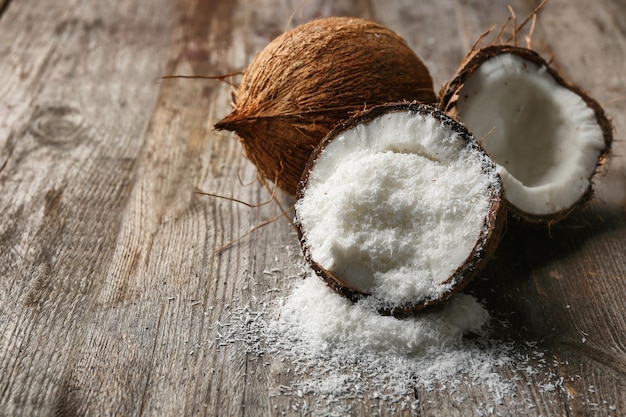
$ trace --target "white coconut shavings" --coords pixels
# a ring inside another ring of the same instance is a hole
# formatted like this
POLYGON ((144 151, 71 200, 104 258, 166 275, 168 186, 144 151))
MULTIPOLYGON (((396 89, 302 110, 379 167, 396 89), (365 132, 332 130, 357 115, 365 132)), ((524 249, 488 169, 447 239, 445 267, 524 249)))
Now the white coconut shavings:
MULTIPOLYGON (((299 279, 289 296, 257 312, 248 307, 231 309, 230 322, 219 322, 218 348, 234 343, 243 344, 250 359, 261 358, 269 366, 270 358, 284 364, 291 385, 269 386, 270 396, 289 396, 292 407, 303 415, 338 416, 350 414, 350 404, 363 404, 365 398, 372 408, 368 414, 375 415, 418 408, 420 401, 415 394, 421 391, 444 390, 451 401, 463 402, 463 385, 480 386, 492 395, 493 401, 476 411, 476 415, 491 415, 494 407, 505 402, 510 405, 515 397, 515 381, 521 380, 522 376, 513 376, 512 380, 503 380, 497 372, 501 366, 529 375, 536 371, 534 366, 549 367, 541 353, 536 351, 533 357, 516 354, 514 344, 490 340, 486 327, 490 319, 485 309, 471 296, 461 294, 429 312, 411 318, 401 319, 380 315, 368 308, 352 304, 329 289, 315 275, 303 280, 299 279)), ((552 374, 552 378, 539 388, 548 393, 562 388, 562 381, 552 374)))
POLYGON ((291 331, 303 338, 314 348, 321 351, 329 349, 333 346, 342 346, 351 350, 366 353, 391 353, 399 356, 422 355, 427 351, 433 349, 438 351, 458 344, 465 333, 472 332, 479 333, 489 317, 487 313, 471 296, 461 295, 450 301, 448 305, 433 312, 426 312, 414 318, 400 320, 390 316, 382 316, 368 308, 362 307, 336 295, 318 279, 306 279, 292 294, 281 308, 282 321, 276 322, 284 327, 284 331, 291 331))
POLYGON ((488 213, 492 187, 500 182, 495 173, 489 175, 484 173, 485 157, 478 149, 467 147, 461 137, 434 117, 405 112, 387 114, 339 135, 328 145, 311 173, 305 195, 296 205, 298 221, 303 225, 304 234, 313 259, 325 268, 333 272, 350 287, 370 292, 376 302, 391 307, 431 298, 448 291, 450 283, 443 284, 467 259, 479 238, 488 213))

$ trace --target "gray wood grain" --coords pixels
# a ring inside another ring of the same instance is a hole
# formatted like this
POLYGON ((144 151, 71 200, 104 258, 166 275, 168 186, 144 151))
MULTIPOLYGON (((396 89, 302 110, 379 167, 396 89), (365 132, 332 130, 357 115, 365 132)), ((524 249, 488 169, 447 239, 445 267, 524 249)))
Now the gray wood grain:
MULTIPOLYGON (((190 0, 147 2, 139 0, 86 4, 72 0, 55 1, 45 7, 31 0, 9 2, 0 19, 0 302, 0 415, 30 416, 137 415, 306 415, 303 401, 313 403, 316 398, 275 395, 279 386, 292 383, 289 360, 277 354, 256 358, 241 342, 219 346, 219 324, 228 322, 235 307, 257 309, 288 293, 285 277, 300 274, 302 261, 293 228, 284 217, 246 236, 247 231, 281 213, 275 204, 254 208, 194 193, 201 190, 256 203, 268 200, 270 193, 256 182, 256 172, 233 135, 212 130, 212 125, 229 111, 231 86, 212 80, 159 79, 163 74, 214 75, 241 70, 270 40, 288 28, 322 15, 353 15, 375 19, 401 33, 430 67, 437 89, 451 77, 474 40, 488 28, 502 23, 510 13, 505 5, 482 0, 428 2, 359 0, 292 2, 261 0, 250 3, 190 0)), ((619 0, 551 0, 541 13, 532 43, 573 81, 603 103, 616 128, 613 154, 595 178, 596 197, 573 217, 549 230, 530 228, 511 222, 495 260, 468 290, 484 300, 491 314, 510 323, 500 334, 515 341, 518 355, 543 353, 547 364, 515 381, 518 395, 514 403, 495 403, 487 387, 466 382, 454 392, 416 388, 419 410, 396 410, 367 396, 344 403, 356 415, 437 415, 622 416, 626 411, 626 255, 626 159, 625 124, 626 10, 619 0), (542 391, 541 382, 562 376, 565 390, 542 391), (532 350, 525 342, 540 341, 532 350)), ((538 3, 521 0, 510 2, 521 21, 538 3)), ((502 367, 502 378, 518 378, 520 371, 502 367)), ((283 206, 289 207, 294 201, 280 194, 283 206)))

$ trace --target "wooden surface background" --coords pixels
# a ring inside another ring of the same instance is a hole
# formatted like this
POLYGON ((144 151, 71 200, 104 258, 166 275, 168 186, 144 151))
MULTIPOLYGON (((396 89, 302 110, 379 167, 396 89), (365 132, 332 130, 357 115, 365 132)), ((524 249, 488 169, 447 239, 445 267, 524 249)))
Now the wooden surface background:
MULTIPOLYGON (((254 202, 266 201, 268 193, 254 181, 256 173, 233 135, 215 132, 211 126, 230 110, 230 86, 210 80, 160 80, 165 74, 214 75, 244 69, 255 53, 286 28, 322 15, 354 15, 376 20, 399 32, 428 64, 438 89, 452 74, 475 39, 486 29, 505 21, 510 3, 520 18, 535 8, 537 1, 446 0, 434 1, 388 0, 291 1, 112 0, 107 2, 3 0, 0 14, 0 416, 177 415, 237 416, 301 415, 287 397, 269 397, 270 387, 287 382, 280 357, 266 357, 267 367, 247 357, 242 346, 235 344, 216 349, 215 322, 227 318, 229 306, 244 303, 255 305, 286 293, 266 290, 285 286, 281 280, 262 272, 275 269, 281 276, 296 273, 302 261, 291 224, 283 218, 246 237, 231 248, 216 254, 216 250, 279 212, 273 204, 255 209, 193 193, 197 189, 254 202)), ((615 124, 613 154, 595 178, 596 197, 581 211, 548 231, 510 224, 497 257, 469 290, 484 299, 492 315, 509 320, 507 332, 524 350, 525 340, 538 340, 546 354, 557 359, 565 390, 543 393, 536 387, 542 375, 528 375, 516 385, 525 406, 492 404, 483 386, 466 387, 464 402, 451 404, 445 391, 416 390, 421 408, 402 414, 468 416, 480 408, 498 415, 561 416, 626 416, 626 140, 626 3, 622 0, 550 0, 537 21, 533 45, 571 80, 600 101, 615 124)), ((367 399, 349 405, 356 416, 368 409, 367 399)))

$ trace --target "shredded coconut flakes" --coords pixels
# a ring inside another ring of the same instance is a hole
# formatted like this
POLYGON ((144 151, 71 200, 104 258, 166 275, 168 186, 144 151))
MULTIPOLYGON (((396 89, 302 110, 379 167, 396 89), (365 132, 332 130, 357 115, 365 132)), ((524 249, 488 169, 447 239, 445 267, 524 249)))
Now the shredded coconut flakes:
POLYGON ((500 184, 496 171, 486 172, 484 168, 492 163, 479 148, 468 145, 462 136, 433 116, 417 114, 407 111, 389 113, 338 135, 327 145, 310 174, 305 192, 296 204, 297 221, 303 226, 304 234, 314 260, 338 276, 350 287, 371 293, 373 302, 391 308, 420 300, 431 299, 449 291, 454 282, 446 282, 458 268, 466 262, 478 240, 489 212, 493 188, 500 184))
MULTIPOLYGON (((333 292, 317 277, 310 273, 306 279, 284 277, 293 286, 290 294, 269 304, 264 302, 258 311, 246 306, 229 308, 230 322, 218 322, 219 330, 214 344, 219 349, 234 343, 243 344, 250 360, 261 359, 269 366, 269 356, 285 363, 290 385, 269 385, 269 397, 288 396, 294 410, 304 415, 323 416, 342 416, 351 413, 350 404, 367 399, 371 406, 370 415, 417 409, 421 403, 416 394, 421 391, 445 390, 450 400, 461 403, 464 399, 463 385, 480 386, 492 395, 493 401, 474 410, 476 415, 494 415, 496 405, 509 404, 516 399, 515 383, 538 372, 539 367, 550 378, 539 386, 540 392, 551 393, 563 389, 563 380, 554 374, 540 351, 522 354, 514 343, 491 339, 489 331, 490 315, 472 295, 460 294, 439 306, 413 317, 401 319, 380 315, 366 304, 354 304, 333 292), (503 379, 497 371, 503 367, 517 372, 511 379, 503 379)), ((536 406, 526 399, 518 399, 530 409, 536 406)))

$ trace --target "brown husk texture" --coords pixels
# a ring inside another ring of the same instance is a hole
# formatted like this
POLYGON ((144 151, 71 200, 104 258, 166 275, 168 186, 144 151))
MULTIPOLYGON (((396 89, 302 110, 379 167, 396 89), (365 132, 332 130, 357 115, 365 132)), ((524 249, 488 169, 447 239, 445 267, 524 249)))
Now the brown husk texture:
MULTIPOLYGON (((580 88, 568 82, 535 51, 531 49, 507 44, 495 44, 476 50, 471 50, 462 63, 453 79, 444 84, 439 94, 439 108, 456 118, 457 114, 457 103, 466 80, 486 61, 500 54, 514 54, 540 67, 544 67, 549 75, 553 77, 558 84, 580 96, 593 111, 604 136, 604 148, 598 158, 598 167, 604 162, 610 150, 612 141, 612 125, 600 104, 580 88)), ((539 215, 523 211, 510 203, 508 211, 516 217, 528 223, 539 224, 554 224, 562 220, 587 201, 592 194, 591 180, 597 169, 589 177, 589 186, 573 206, 560 211, 544 215, 539 215)))
MULTIPOLYGON (((507 214, 507 205, 503 195, 501 183, 491 189, 489 214, 485 217, 480 235, 470 254, 463 264, 444 282, 454 284, 449 291, 435 298, 417 300, 413 303, 390 308, 384 307, 380 309, 378 313, 400 317, 404 317, 445 301, 466 287, 488 263, 497 249, 504 231, 507 214)), ((412 103, 390 103, 372 108, 341 123, 332 130, 313 152, 307 164, 296 195, 298 199, 302 198, 306 190, 311 172, 315 169, 315 165, 326 147, 338 136, 342 133, 390 112, 409 112, 432 116, 439 120, 443 126, 456 132, 464 139, 467 147, 474 147, 484 152, 478 143, 462 125, 446 114, 432 106, 414 102, 412 103)), ((305 258, 317 275, 323 279, 329 287, 339 294, 355 302, 369 295, 347 285, 334 273, 323 267, 312 257, 309 243, 306 239, 306 227, 296 217, 296 223, 301 245, 305 258)), ((495 164, 491 163, 483 167, 484 172, 492 172, 496 170, 495 164)))
POLYGON ((291 194, 295 194, 298 183, 311 152, 333 127, 356 112, 375 105, 403 100, 435 103, 436 99, 430 75, 425 65, 400 36, 375 22, 355 18, 334 17, 314 20, 282 34, 267 46, 253 61, 245 71, 237 92, 235 108, 232 113, 216 124, 216 128, 236 131, 248 157, 257 167, 262 177, 274 183, 291 194))

